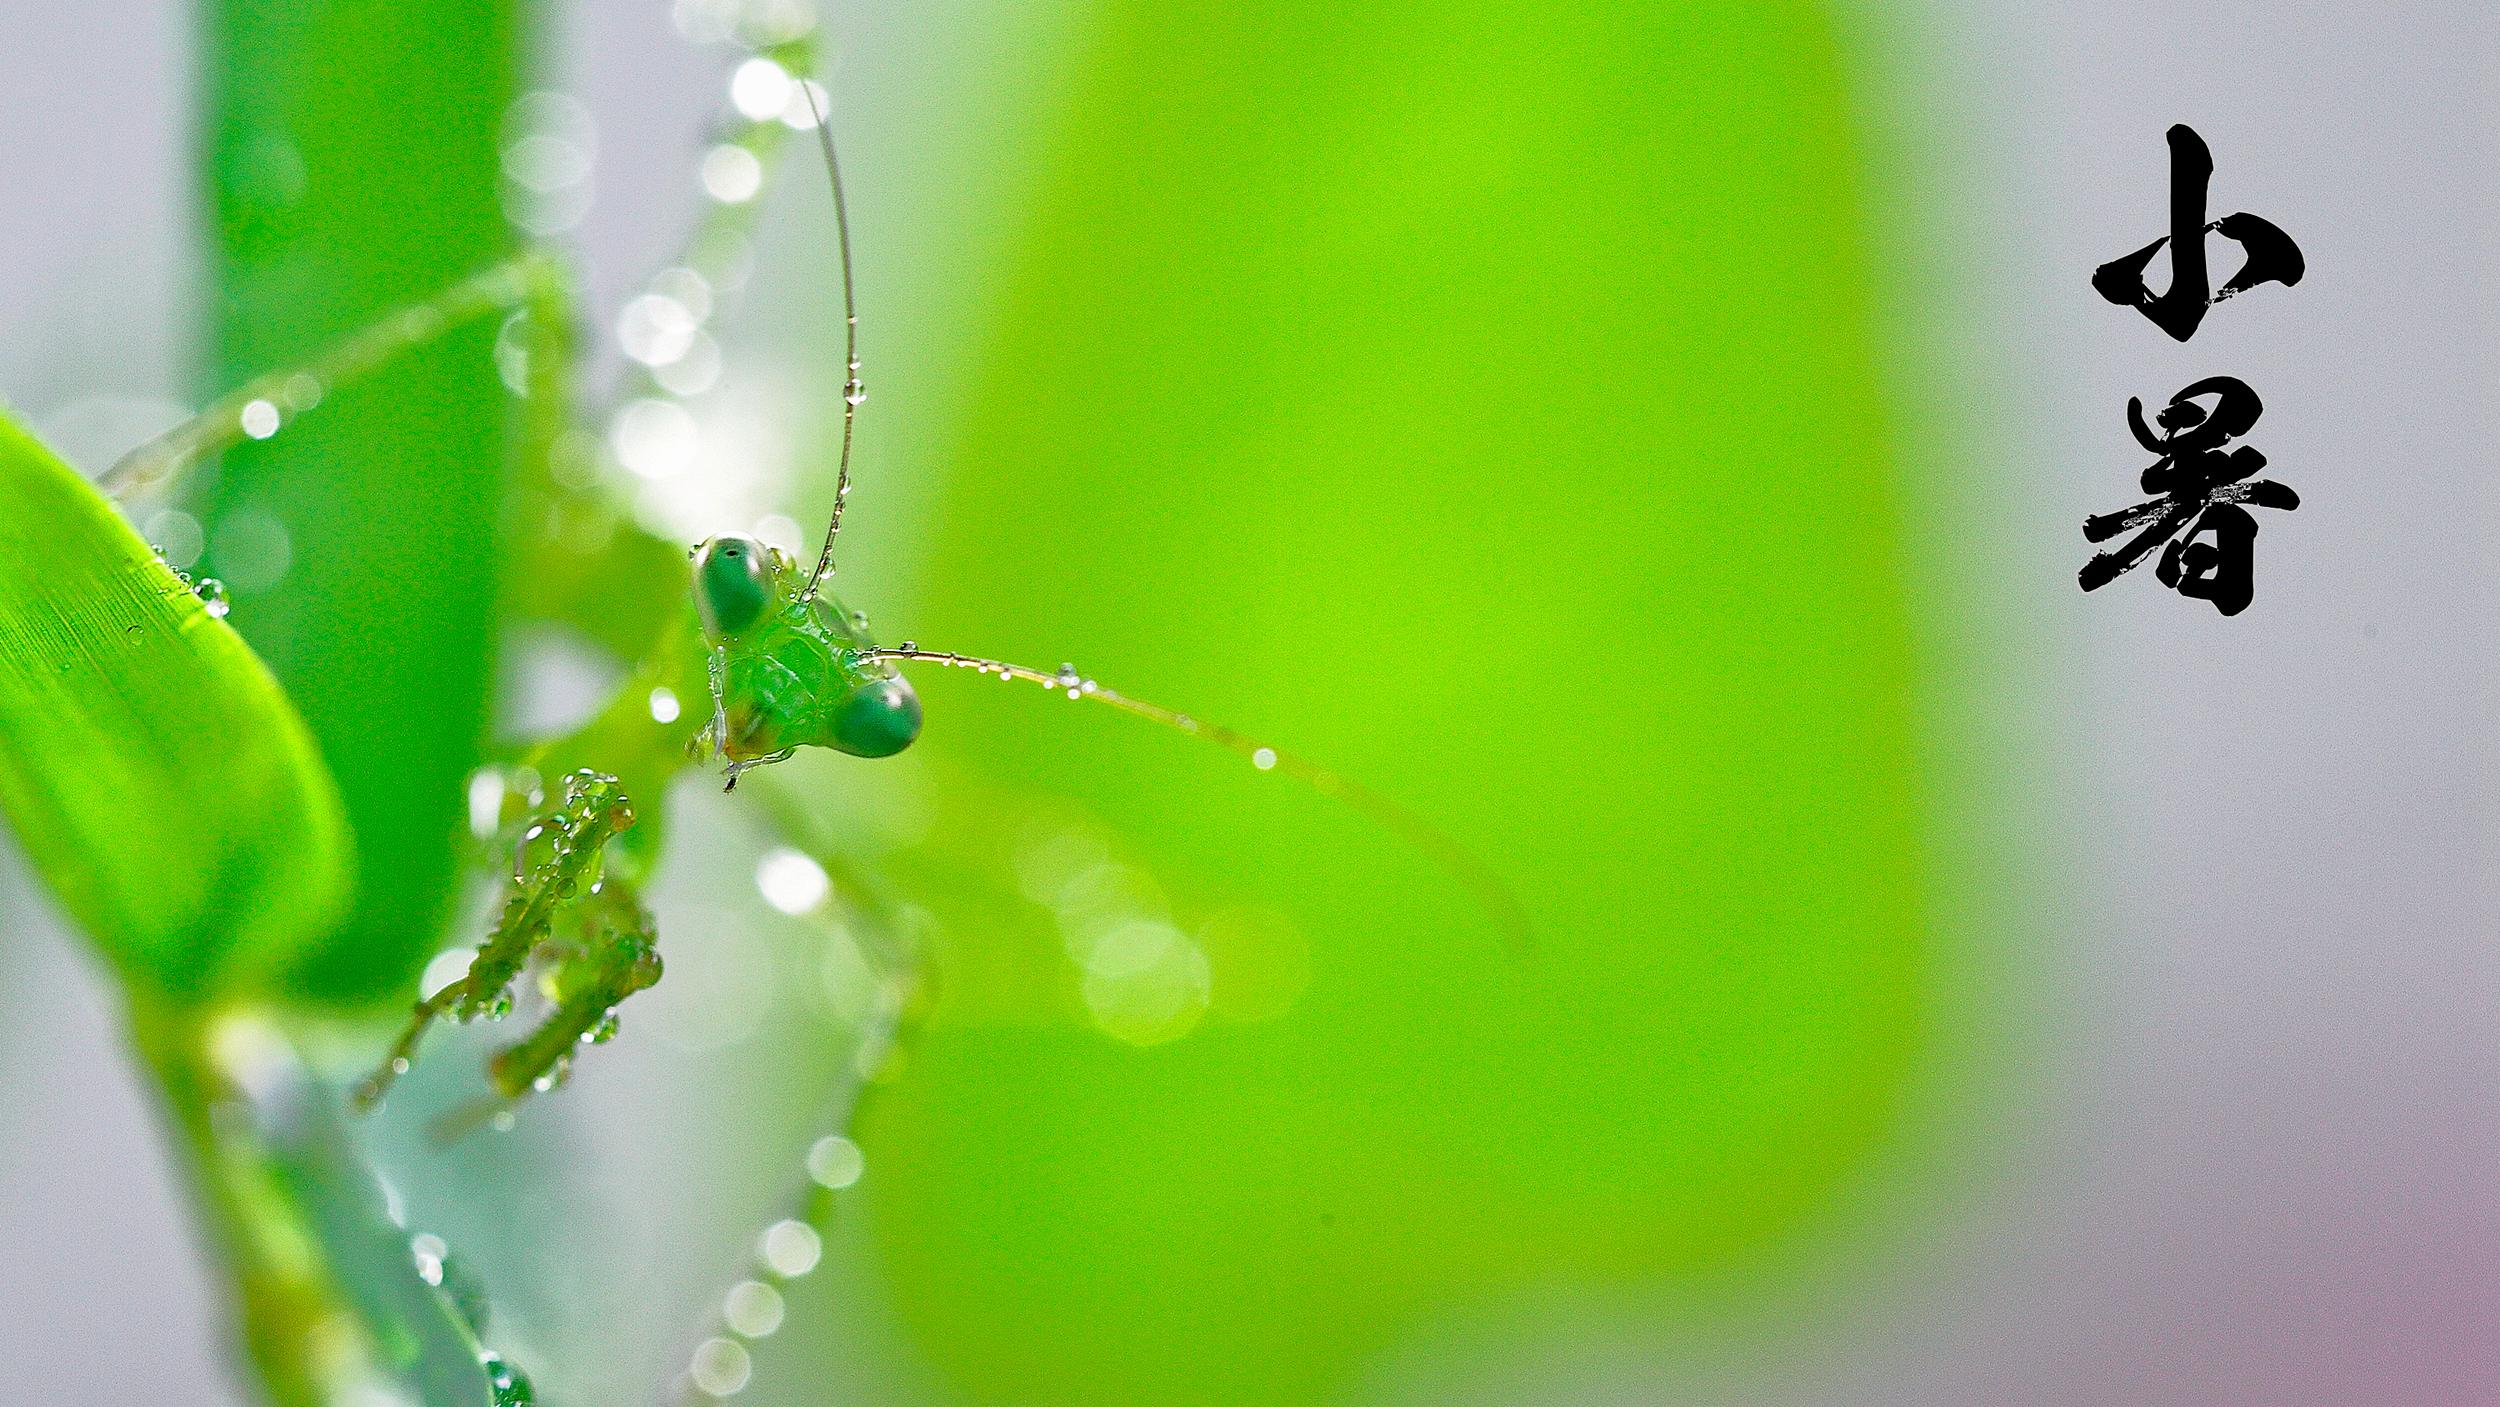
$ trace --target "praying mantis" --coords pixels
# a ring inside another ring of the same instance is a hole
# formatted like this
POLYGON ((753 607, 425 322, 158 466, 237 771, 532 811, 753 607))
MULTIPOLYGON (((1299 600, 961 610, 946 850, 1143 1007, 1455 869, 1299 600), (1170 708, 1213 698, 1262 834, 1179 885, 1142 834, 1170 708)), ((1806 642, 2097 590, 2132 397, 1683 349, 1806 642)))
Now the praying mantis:
MULTIPOLYGON (((813 46, 803 38, 756 50, 745 64, 765 64, 804 106, 804 122, 763 121, 741 134, 748 150, 778 140, 777 124, 814 131, 831 191, 842 300, 845 375, 834 494, 820 553, 810 569, 783 549, 749 534, 714 535, 687 551, 686 599, 661 619, 642 622, 640 653, 608 702, 579 728, 528 747, 487 781, 520 807, 503 901, 463 975, 418 998, 396 1040, 350 1097, 360 1110, 379 1106, 439 1020, 503 1019, 533 974, 546 1011, 532 1031, 490 1056, 486 1073, 499 1109, 564 1082, 578 1049, 614 1036, 621 1004, 662 977, 656 925, 642 897, 658 851, 666 792, 681 772, 716 762, 728 792, 750 774, 816 747, 866 760, 893 757, 917 740, 925 719, 904 665, 964 669, 1090 701, 1223 748, 1350 806, 1412 842, 1461 882, 1510 935, 1524 936, 1528 925, 1516 901, 1484 864, 1425 818, 1333 771, 1230 728, 1112 689, 1068 664, 1051 671, 909 642, 882 646, 832 592, 864 387, 849 223, 839 157, 817 84, 813 46), (709 712, 690 734, 679 724, 686 700, 709 700, 709 712)), ((562 372, 572 337, 562 262, 533 248, 379 321, 306 365, 257 378, 122 460, 104 485, 122 499, 166 488, 198 460, 245 438, 265 438, 390 359, 483 317, 502 315, 535 476, 521 490, 558 500, 600 493, 600 485, 563 482, 545 470, 575 420, 562 372)), ((676 271, 695 277, 720 251, 738 202, 723 202, 676 271)), ((656 540, 628 526, 620 552, 656 549, 656 540)))

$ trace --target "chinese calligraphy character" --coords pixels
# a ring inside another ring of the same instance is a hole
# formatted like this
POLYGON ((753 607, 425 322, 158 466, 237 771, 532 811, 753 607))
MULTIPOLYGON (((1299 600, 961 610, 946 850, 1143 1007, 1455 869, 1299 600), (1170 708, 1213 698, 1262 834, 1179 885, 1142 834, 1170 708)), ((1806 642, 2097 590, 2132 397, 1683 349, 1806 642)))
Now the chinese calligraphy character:
POLYGON ((2267 281, 2296 286, 2305 273, 2305 258, 2295 243, 2275 224, 2251 213, 2235 213, 2207 223, 2205 212, 2213 161, 2208 147, 2199 135, 2186 125, 2173 125, 2166 134, 2171 154, 2170 233, 2133 253, 2098 267, 2092 285, 2112 304, 2135 307, 2177 341, 2188 341, 2211 306, 2267 281), (2240 244, 2247 255, 2239 271, 2217 291, 2211 288, 2205 245, 2208 231, 2240 244), (2155 296, 2143 277, 2151 261, 2166 245, 2170 251, 2171 279, 2167 291, 2155 296))
POLYGON ((2225 617, 2243 611, 2253 599, 2253 545, 2258 523, 2242 504, 2291 510, 2299 506, 2298 494, 2279 482, 2250 478, 2268 462, 2253 446, 2224 447, 2252 428, 2264 409, 2254 390, 2236 378, 2217 375, 2182 388, 2156 416, 2160 435, 2145 424, 2141 399, 2130 398, 2127 414, 2133 435, 2146 450, 2162 456, 2140 476, 2142 490, 2161 496, 2118 512, 2092 516, 2083 524, 2086 540, 2098 543, 2138 527, 2143 530, 2123 545, 2094 556, 2078 573, 2082 591, 2091 592, 2137 565, 2155 547, 2167 543, 2155 572, 2159 580, 2182 595, 2209 600, 2225 617))

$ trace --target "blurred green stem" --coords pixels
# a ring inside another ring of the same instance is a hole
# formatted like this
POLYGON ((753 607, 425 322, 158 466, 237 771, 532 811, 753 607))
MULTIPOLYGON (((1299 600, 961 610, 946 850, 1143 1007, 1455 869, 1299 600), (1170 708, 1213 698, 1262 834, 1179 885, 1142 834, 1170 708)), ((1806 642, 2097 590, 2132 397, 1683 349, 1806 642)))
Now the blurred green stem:
POLYGON ((278 1407, 317 1407, 333 1398, 322 1364, 322 1340, 331 1336, 340 1308, 307 1240, 271 1184, 251 1133, 223 1113, 239 1107, 240 1097, 209 1051, 211 1021, 199 1011, 138 997, 130 1010, 134 1044, 156 1079, 157 1101, 209 1249, 226 1271, 237 1336, 267 1398, 278 1407))
MULTIPOLYGON (((454 848, 466 777, 483 760, 505 559, 497 549, 508 470, 517 442, 510 400, 493 367, 494 324, 482 317, 398 353, 351 384, 323 390, 320 410, 275 436, 230 447, 186 501, 207 532, 202 568, 233 588, 233 621, 287 688, 338 781, 361 857, 358 903, 339 932, 284 974, 289 999, 349 1009, 395 1007, 438 946, 458 879, 454 848)), ((513 254, 517 241, 504 213, 502 160, 538 16, 527 0, 322 0, 200 0, 195 73, 200 191, 208 218, 206 388, 219 393, 310 359, 513 254)))
POLYGON ((346 1134, 336 1090, 311 1077, 281 1033, 256 1018, 142 998, 131 1009, 134 1044, 156 1079, 159 1103, 211 1253, 225 1272, 237 1339, 266 1399, 277 1407, 329 1407, 393 1381, 440 1407, 491 1402, 490 1358, 448 1297, 419 1277, 405 1231, 391 1218, 378 1183, 346 1134))

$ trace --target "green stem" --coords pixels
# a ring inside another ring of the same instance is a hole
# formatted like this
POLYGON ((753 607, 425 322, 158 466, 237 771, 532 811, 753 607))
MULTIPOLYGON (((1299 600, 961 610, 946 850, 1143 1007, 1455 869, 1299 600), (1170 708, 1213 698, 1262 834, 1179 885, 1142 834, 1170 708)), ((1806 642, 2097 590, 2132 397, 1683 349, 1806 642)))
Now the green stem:
POLYGON ((222 1115, 241 1106, 238 1090, 215 1066, 208 1044, 209 1022, 196 1010, 138 997, 130 1013, 134 1044, 154 1078, 156 1102, 205 1237, 232 1290, 233 1330, 264 1395, 276 1407, 319 1407, 337 1397, 334 1371, 322 1361, 344 1311, 295 1218, 290 1215, 242 1121, 222 1115))
POLYGON ((157 1103, 211 1252, 229 1284, 233 1332, 263 1397, 275 1407, 332 1407, 394 1382, 437 1407, 481 1407, 498 1399, 491 1378, 500 1368, 444 1293, 419 1278, 405 1232, 390 1219, 378 1184, 347 1137, 337 1111, 339 1093, 311 1076, 278 1031, 250 1017, 178 1005, 145 995, 134 998, 130 1015, 135 1047, 154 1078, 157 1103))

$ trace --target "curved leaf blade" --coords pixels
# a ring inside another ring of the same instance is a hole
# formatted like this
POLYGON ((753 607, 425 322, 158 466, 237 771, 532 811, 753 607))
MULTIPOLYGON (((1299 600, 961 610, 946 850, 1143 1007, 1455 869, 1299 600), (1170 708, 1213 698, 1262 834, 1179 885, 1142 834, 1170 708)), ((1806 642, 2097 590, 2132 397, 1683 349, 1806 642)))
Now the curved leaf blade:
POLYGON ((353 847, 335 785, 289 700, 239 635, 209 612, 87 482, 5 416, 0 416, 0 804, 30 859, 64 907, 127 980, 184 1000, 227 994, 335 924, 352 889, 353 847))

